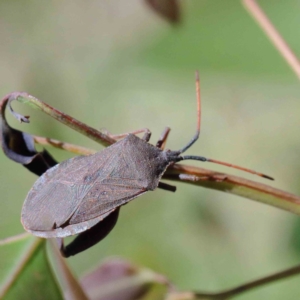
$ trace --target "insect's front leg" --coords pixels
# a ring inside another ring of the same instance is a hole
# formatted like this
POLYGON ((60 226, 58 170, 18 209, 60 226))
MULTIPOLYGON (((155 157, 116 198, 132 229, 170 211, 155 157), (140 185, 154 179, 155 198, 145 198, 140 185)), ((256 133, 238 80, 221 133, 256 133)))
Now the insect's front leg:
POLYGON ((142 139, 148 142, 150 139, 151 135, 151 131, 147 128, 142 128, 144 129, 141 129, 125 133, 115 135, 110 133, 108 130, 104 129, 102 129, 103 132, 111 138, 117 140, 121 139, 125 137, 129 134, 134 134, 134 135, 142 133, 144 133, 142 139))
POLYGON ((116 225, 119 213, 120 207, 119 207, 109 215, 103 220, 91 228, 79 234, 71 243, 64 247, 64 243, 63 239, 57 239, 58 244, 60 252, 61 252, 62 256, 67 257, 73 256, 93 246, 99 242, 107 236, 114 227, 116 225))
POLYGON ((171 129, 169 128, 171 127, 166 127, 162 133, 158 141, 157 142, 156 147, 162 149, 160 150, 164 150, 168 136, 171 129))

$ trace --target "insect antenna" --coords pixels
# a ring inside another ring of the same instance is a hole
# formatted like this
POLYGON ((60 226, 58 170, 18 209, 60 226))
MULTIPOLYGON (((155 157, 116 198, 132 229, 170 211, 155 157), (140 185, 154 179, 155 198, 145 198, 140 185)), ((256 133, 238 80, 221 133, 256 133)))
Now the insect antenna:
MULTIPOLYGON (((198 160, 204 162, 211 162, 213 163, 222 165, 240 170, 265 178, 272 180, 274 180, 275 179, 271 177, 262 173, 246 168, 236 165, 224 162, 217 160, 204 157, 200 156, 178 156, 175 161, 188 160, 198 160)), ((200 85, 199 73, 197 70, 195 75, 196 79, 196 87, 197 109, 197 127, 195 135, 193 137, 188 144, 179 150, 178 153, 180 154, 184 152, 192 146, 198 139, 200 135, 201 115, 201 106, 200 85)))
POLYGON ((185 146, 178 151, 179 153, 183 153, 184 152, 192 146, 198 139, 200 135, 201 114, 201 105, 200 88, 200 84, 199 73, 197 70, 195 74, 196 80, 196 89, 197 107, 197 127, 195 135, 193 137, 186 146, 185 146))
POLYGON ((196 160, 204 162, 209 162, 217 164, 222 165, 233 168, 250 173, 270 180, 274 180, 274 178, 264 174, 250 169, 236 165, 225 162, 200 156, 191 156, 187 155, 189 156, 179 156, 177 159, 177 161, 186 160, 196 160))

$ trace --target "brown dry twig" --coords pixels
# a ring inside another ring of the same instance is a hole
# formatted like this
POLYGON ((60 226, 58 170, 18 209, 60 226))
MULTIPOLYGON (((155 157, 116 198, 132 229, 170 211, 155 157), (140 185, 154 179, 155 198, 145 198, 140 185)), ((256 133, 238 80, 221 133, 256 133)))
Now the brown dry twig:
POLYGON ((300 63, 297 57, 269 19, 255 0, 243 0, 243 4, 248 11, 261 27, 265 33, 271 41, 275 47, 280 53, 292 69, 298 78, 300 79, 300 63))

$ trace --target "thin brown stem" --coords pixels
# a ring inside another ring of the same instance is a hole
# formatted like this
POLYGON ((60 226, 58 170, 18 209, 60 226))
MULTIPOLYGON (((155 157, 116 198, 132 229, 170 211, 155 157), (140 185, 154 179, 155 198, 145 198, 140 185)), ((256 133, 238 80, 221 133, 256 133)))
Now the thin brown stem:
MULTIPOLYGON (((105 146, 111 145, 116 142, 116 141, 104 133, 93 128, 83 123, 67 114, 64 113, 44 102, 24 92, 15 92, 6 96, 2 101, 2 106, 8 100, 9 105, 14 99, 22 103, 27 104, 34 108, 42 111, 63 124, 82 134, 91 139, 105 146)), ((29 116, 23 116, 19 114, 14 112, 10 105, 11 110, 15 117, 22 122, 29 122, 29 116)))
POLYGON ((249 291, 255 288, 261 287, 261 286, 275 282, 279 280, 287 278, 292 276, 297 275, 300 273, 300 265, 296 266, 288 269, 277 273, 257 280, 241 285, 237 287, 223 292, 211 294, 212 293, 195 293, 195 299, 202 299, 206 296, 206 299, 219 300, 223 300, 232 298, 241 294, 249 291))
POLYGON ((32 136, 34 140, 35 143, 42 145, 50 146, 70 152, 81 155, 88 155, 93 154, 97 151, 80 146, 74 144, 68 143, 61 141, 55 139, 37 136, 32 136))
POLYGON ((167 300, 227 300, 237 296, 242 295, 241 294, 262 286, 268 284, 296 275, 300 274, 300 265, 296 266, 288 269, 266 277, 244 284, 228 290, 216 293, 191 292, 191 291, 180 292, 174 291, 169 293, 167 300))
POLYGON ((293 52, 284 39, 276 29, 275 27, 269 19, 255 0, 243 0, 243 3, 248 11, 258 23, 271 41, 290 66, 300 80, 300 63, 297 57, 293 52))

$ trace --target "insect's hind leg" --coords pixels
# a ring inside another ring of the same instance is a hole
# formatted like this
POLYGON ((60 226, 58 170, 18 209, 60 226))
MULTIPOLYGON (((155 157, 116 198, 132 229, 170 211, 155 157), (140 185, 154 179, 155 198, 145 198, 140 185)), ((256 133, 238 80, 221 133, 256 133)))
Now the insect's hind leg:
POLYGON ((134 135, 142 133, 144 133, 142 139, 148 142, 150 139, 151 135, 151 131, 147 128, 142 128, 144 129, 141 129, 125 133, 120 134, 116 134, 116 135, 110 133, 108 130, 104 129, 102 131, 111 138, 116 140, 121 139, 125 137, 129 134, 134 134, 134 135))
POLYGON ((156 147, 161 149, 162 151, 165 147, 166 143, 170 130, 171 130, 170 127, 165 127, 165 128, 156 144, 156 147))
POLYGON ((64 247, 63 239, 57 239, 59 249, 63 257, 68 257, 73 256, 93 246, 99 242, 106 237, 116 224, 118 219, 119 213, 120 208, 119 207, 104 219, 89 229, 79 234, 71 243, 64 247))

